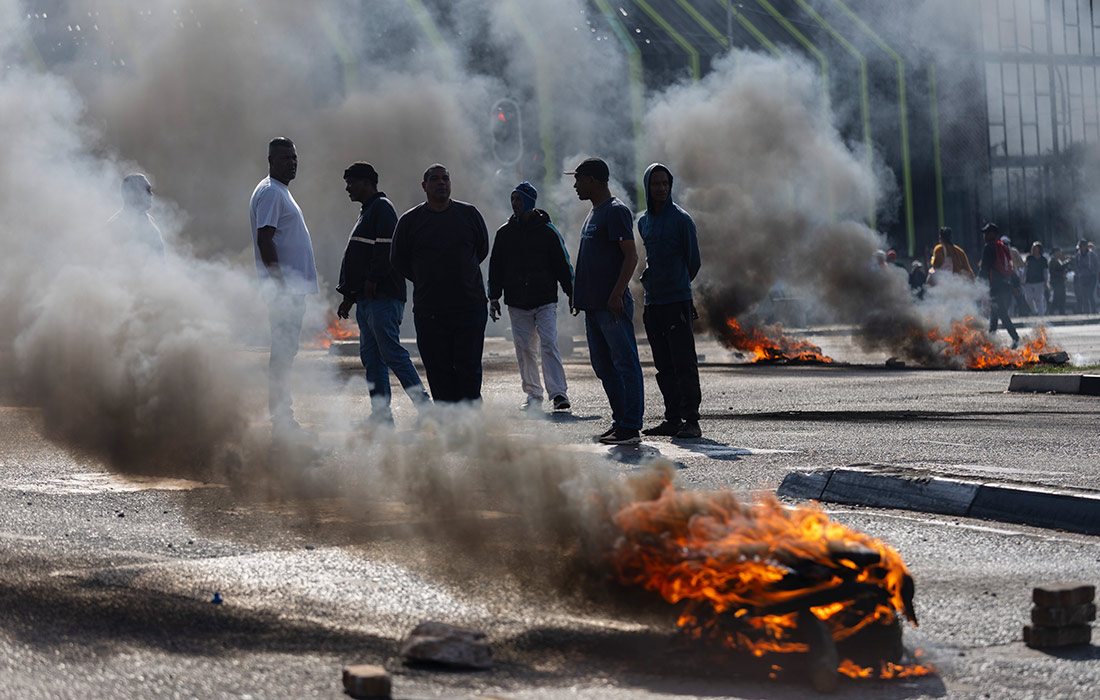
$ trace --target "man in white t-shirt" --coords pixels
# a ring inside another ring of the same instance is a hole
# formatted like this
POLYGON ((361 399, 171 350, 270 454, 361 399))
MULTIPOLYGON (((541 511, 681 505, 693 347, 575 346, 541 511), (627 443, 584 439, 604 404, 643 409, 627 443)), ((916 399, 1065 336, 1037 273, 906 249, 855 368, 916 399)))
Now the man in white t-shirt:
POLYGON ((280 136, 269 143, 269 176, 260 181, 253 193, 250 204, 251 227, 258 275, 265 300, 268 304, 271 333, 271 346, 269 362, 269 404, 273 429, 277 433, 292 433, 301 430, 293 415, 288 376, 299 347, 299 339, 305 308, 304 296, 319 292, 311 240, 302 212, 289 191, 288 184, 296 176, 297 156, 293 142, 280 136))
POLYGON ((151 184, 144 174, 134 173, 123 178, 121 189, 123 208, 112 216, 107 222, 107 227, 117 235, 122 243, 135 246, 137 250, 141 250, 158 259, 163 260, 165 256, 165 246, 161 232, 148 212, 153 202, 153 192, 151 184))

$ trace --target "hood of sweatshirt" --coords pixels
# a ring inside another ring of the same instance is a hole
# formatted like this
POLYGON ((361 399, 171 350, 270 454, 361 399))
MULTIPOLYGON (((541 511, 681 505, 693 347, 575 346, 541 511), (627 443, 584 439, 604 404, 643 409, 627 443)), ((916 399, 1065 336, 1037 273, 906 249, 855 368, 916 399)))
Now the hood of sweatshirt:
POLYGON ((664 171, 668 175, 670 187, 669 197, 661 211, 673 204, 673 192, 674 178, 669 168, 658 161, 649 165, 644 172, 643 181, 646 203, 646 209, 649 210, 651 205, 650 198, 650 181, 651 175, 654 171, 659 169, 664 171))

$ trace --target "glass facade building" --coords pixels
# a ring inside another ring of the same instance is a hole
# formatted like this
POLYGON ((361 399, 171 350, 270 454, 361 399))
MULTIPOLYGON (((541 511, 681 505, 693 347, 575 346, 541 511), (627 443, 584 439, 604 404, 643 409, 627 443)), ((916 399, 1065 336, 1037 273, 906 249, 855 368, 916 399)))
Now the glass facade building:
POLYGON ((989 139, 989 202, 991 218, 1004 223, 1022 239, 1039 240, 1050 245, 1064 245, 1089 234, 1088 174, 1093 150, 1100 140, 1100 15, 1089 0, 982 0, 981 26, 989 139))

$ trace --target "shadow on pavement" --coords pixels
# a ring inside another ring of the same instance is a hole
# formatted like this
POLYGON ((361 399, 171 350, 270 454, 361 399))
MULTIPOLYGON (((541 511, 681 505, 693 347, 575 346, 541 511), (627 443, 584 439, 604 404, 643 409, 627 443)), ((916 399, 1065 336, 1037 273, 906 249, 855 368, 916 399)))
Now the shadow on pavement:
MULTIPOLYGON (((805 656, 792 655, 758 658, 705 645, 676 632, 603 630, 579 630, 556 627, 543 627, 530 630, 498 643, 506 657, 532 657, 540 659, 540 668, 553 675, 566 669, 579 676, 602 675, 615 678, 617 684, 645 689, 650 692, 707 697, 736 697, 754 700, 797 699, 818 699, 823 696, 805 683, 805 656), (783 666, 775 679, 770 678, 774 664, 783 666)), ((863 681, 843 680, 837 694, 852 697, 898 700, 915 697, 942 697, 947 690, 939 676, 928 676, 904 681, 863 681)))
POLYGON ((740 461, 742 456, 752 455, 753 451, 743 448, 737 447, 706 438, 683 439, 677 438, 672 438, 671 443, 679 448, 690 451, 715 460, 724 461, 740 461))

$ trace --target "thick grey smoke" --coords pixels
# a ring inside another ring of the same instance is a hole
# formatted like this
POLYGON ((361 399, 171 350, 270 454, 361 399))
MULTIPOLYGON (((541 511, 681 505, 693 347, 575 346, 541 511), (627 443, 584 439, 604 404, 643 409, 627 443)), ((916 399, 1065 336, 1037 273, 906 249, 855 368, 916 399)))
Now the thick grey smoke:
MULTIPOLYGON (((296 3, 269 3, 262 8, 217 2, 147 3, 138 12, 124 3, 99 4, 93 26, 127 49, 125 64, 91 63, 96 45, 44 70, 27 67, 20 54, 32 28, 14 0, 0 1, 0 46, 13 63, 0 79, 0 124, 16 135, 0 169, 4 207, 0 295, 2 361, 24 399, 42 409, 46 434, 61 444, 122 472, 230 480, 253 496, 275 499, 331 498, 342 504, 352 528, 362 534, 391 504, 402 503, 417 515, 402 527, 420 542, 462 547, 474 568, 524 560, 521 571, 562 572, 586 560, 581 544, 600 531, 599 514, 620 492, 590 460, 556 447, 551 436, 523 428, 494 414, 441 409, 412 433, 376 433, 369 438, 329 438, 323 449, 270 445, 266 437, 266 379, 242 349, 243 338, 266 336, 266 312, 257 294, 247 221, 247 197, 266 170, 266 141, 277 133, 295 138, 301 158, 299 178, 291 185, 311 227, 320 266, 332 279, 356 211, 343 194, 342 170, 351 160, 371 159, 399 208, 420 201, 420 175, 426 164, 441 160, 451 167, 456 197, 479 203, 491 224, 515 182, 499 179, 486 155, 482 117, 502 85, 471 67, 474 52, 459 41, 440 47, 427 42, 408 13, 378 14, 378 25, 360 29, 378 40, 354 80, 321 63, 315 17, 296 3), (147 171, 159 194, 162 227, 173 249, 165 261, 146 255, 103 225, 119 207, 119 183, 125 172, 147 171), (440 53, 456 59, 440 68, 440 53)), ((325 435, 348 435, 348 406, 365 393, 361 381, 348 386, 334 377, 317 390, 335 396, 332 413, 302 417, 325 435)), ((576 95, 561 87, 562 112, 576 113, 576 95)), ((358 14, 328 18, 340 24, 358 14)))
MULTIPOLYGON (((221 476, 270 498, 328 497, 339 501, 353 527, 371 523, 380 504, 404 503, 422 517, 405 526, 419 541, 459 545, 474 567, 524 562, 513 570, 561 573, 587 559, 585 543, 601 540, 604 513, 622 494, 605 471, 554 445, 553 439, 487 412, 441 411, 413 433, 380 433, 324 453, 303 449, 273 450, 252 426, 265 420, 266 380, 241 359, 242 338, 266 335, 266 313, 256 293, 247 220, 247 197, 266 172, 265 143, 277 134, 297 141, 301 164, 292 190, 305 211, 323 278, 331 287, 356 209, 344 195, 341 173, 351 160, 370 160, 381 170, 381 185, 401 209, 421 201, 420 178, 426 164, 440 160, 451 167, 455 197, 477 203, 491 225, 504 217, 509 189, 526 173, 498 168, 486 149, 488 106, 502 94, 520 101, 527 120, 547 118, 555 152, 544 154, 552 175, 590 153, 612 163, 616 193, 629 200, 631 136, 623 61, 607 42, 592 42, 581 2, 529 4, 454 4, 441 41, 424 30, 402 2, 329 4, 319 18, 310 3, 147 2, 138 11, 129 2, 71 3, 72 12, 97 11, 92 25, 107 38, 78 49, 69 62, 32 70, 22 58, 30 21, 15 0, 0 0, 0 49, 9 67, 0 78, 0 124, 12 135, 0 171, 1 226, 0 352, 25 398, 41 407, 50 437, 119 470, 177 476, 221 476), (175 250, 166 261, 148 260, 101 225, 119 206, 118 182, 133 169, 148 172, 164 202, 162 225, 175 250), (539 81, 548 105, 545 116, 533 107, 539 81)), ((676 87, 654 98, 645 144, 677 174, 677 191, 699 221, 709 274, 707 301, 711 321, 749 309, 780 278, 810 280, 826 303, 864 322, 912 313, 902 282, 869 271, 877 236, 857 222, 875 196, 875 183, 844 145, 818 103, 812 72, 794 58, 781 62, 738 53, 698 85, 676 87)), ((571 239, 588 204, 575 203, 567 178, 549 178, 543 200, 560 202, 564 233, 571 239)), ((347 435, 347 410, 305 417, 325 434, 347 435)), ((349 403, 364 387, 333 380, 322 389, 349 403)))
POLYGON ((712 333, 722 339, 727 320, 749 314, 780 281, 815 300, 839 320, 863 325, 859 341, 868 348, 927 363, 942 361, 927 335, 931 329, 977 313, 978 289, 972 285, 931 294, 927 303, 918 306, 909 292, 906 274, 892 266, 885 269, 874 264, 874 252, 884 247, 881 237, 862 222, 879 190, 875 173, 842 141, 830 113, 823 108, 818 78, 811 66, 797 56, 778 58, 749 53, 735 53, 715 64, 714 71, 698 83, 677 85, 656 98, 646 121, 647 144, 654 159, 668 164, 677 178, 673 193, 697 221, 704 261, 700 309, 712 333))

